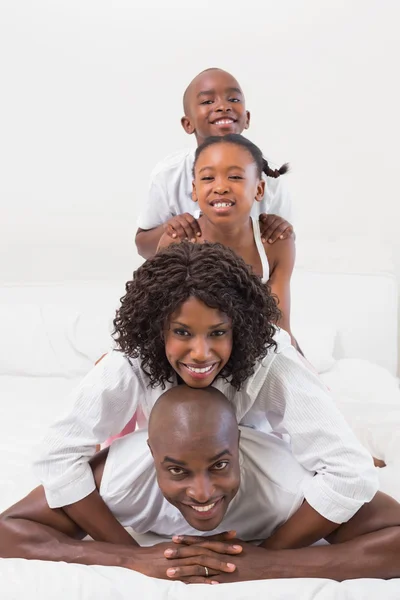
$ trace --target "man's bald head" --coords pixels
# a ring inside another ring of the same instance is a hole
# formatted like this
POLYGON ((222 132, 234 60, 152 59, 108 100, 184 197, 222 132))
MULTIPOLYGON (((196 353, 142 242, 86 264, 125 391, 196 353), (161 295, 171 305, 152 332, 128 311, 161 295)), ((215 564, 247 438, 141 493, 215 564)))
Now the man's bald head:
POLYGON ((162 439, 165 435, 191 438, 203 435, 217 434, 221 429, 225 431, 229 430, 237 434, 238 427, 233 407, 227 398, 218 390, 212 387, 206 388, 191 388, 185 385, 180 385, 170 389, 162 394, 153 407, 148 424, 149 442, 152 447, 153 441, 162 439))
POLYGON ((153 456, 159 488, 166 499, 174 506, 178 508, 188 523, 193 527, 202 531, 210 531, 219 525, 225 514, 229 504, 238 491, 240 483, 239 444, 239 432, 234 410, 232 406, 223 394, 214 388, 191 388, 184 385, 179 385, 167 391, 158 399, 151 412, 148 429, 149 436, 148 443, 153 456))

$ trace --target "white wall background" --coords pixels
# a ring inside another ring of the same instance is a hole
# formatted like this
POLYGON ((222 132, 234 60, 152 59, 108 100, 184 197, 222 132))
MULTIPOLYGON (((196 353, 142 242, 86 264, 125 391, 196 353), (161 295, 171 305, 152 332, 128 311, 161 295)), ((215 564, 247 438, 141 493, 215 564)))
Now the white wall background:
POLYGON ((400 278, 399 193, 399 72, 400 38, 398 31, 400 12, 398 0, 255 0, 223 2, 215 0, 155 0, 141 3, 128 0, 0 0, 0 196, 1 200, 0 279, 6 281, 127 278, 139 260, 134 247, 135 219, 145 198, 150 170, 165 154, 194 142, 180 129, 181 95, 188 82, 199 70, 216 65, 231 71, 243 86, 252 115, 252 126, 248 134, 275 163, 292 162, 290 185, 297 212, 296 228, 301 238, 311 237, 335 238, 342 235, 367 235, 374 246, 382 235, 393 250, 400 278))

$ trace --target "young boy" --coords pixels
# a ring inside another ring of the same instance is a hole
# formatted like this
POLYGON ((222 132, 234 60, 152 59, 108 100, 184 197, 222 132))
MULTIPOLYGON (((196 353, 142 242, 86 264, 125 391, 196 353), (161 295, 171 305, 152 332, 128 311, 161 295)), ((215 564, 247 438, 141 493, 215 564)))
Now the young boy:
MULTIPOLYGON (((156 166, 152 174, 148 201, 138 220, 138 229, 135 240, 139 254, 147 259, 155 254, 160 237, 166 232, 174 238, 193 239, 202 234, 197 220, 198 212, 191 198, 193 175, 194 150, 186 150, 169 156, 156 166)), ((202 72, 194 78, 185 91, 183 99, 184 114, 180 122, 187 134, 195 134, 198 146, 209 136, 243 132, 250 125, 250 113, 246 110, 244 95, 239 84, 233 76, 221 69, 213 68, 202 72)), ((276 178, 276 171, 270 170, 263 201, 254 207, 253 216, 259 217, 262 237, 272 243, 279 238, 283 239, 293 233, 292 226, 287 221, 291 221, 291 204, 289 195, 285 187, 284 178, 276 178)))
POLYGON ((133 539, 127 544, 81 541, 84 534, 62 509, 49 509, 42 488, 38 488, 0 516, 0 557, 61 561, 93 565, 121 566, 153 577, 179 579, 187 583, 213 583, 254 579, 298 577, 317 577, 341 580, 362 577, 392 578, 400 576, 400 504, 380 492, 347 523, 335 527, 327 538, 332 546, 286 550, 280 532, 286 528, 286 538, 291 537, 291 523, 303 500, 303 491, 313 476, 296 461, 286 443, 275 436, 238 426, 232 404, 215 388, 194 389, 181 385, 166 391, 154 405, 150 418, 148 432, 141 430, 118 440, 108 449, 96 455, 91 464, 98 489, 111 511, 124 526, 132 526, 138 533, 151 531, 165 536, 180 535, 171 542, 141 548, 133 539), (259 547, 241 540, 264 540, 259 547), (198 537, 199 532, 207 532, 215 535, 198 537), (232 540, 236 529, 240 539, 232 540))

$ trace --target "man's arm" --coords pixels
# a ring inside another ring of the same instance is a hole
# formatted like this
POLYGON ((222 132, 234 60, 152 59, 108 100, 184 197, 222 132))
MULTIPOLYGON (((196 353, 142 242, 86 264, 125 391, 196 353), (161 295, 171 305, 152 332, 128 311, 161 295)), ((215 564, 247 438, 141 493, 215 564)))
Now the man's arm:
MULTIPOLYGON (((340 581, 359 578, 378 578, 387 579, 400 577, 400 505, 393 498, 378 492, 372 501, 361 508, 356 515, 327 538, 331 545, 297 549, 271 550, 237 541, 243 548, 243 552, 231 559, 236 564, 236 569, 233 573, 219 575, 211 578, 219 582, 226 582, 278 578, 325 578, 340 581)), ((180 542, 171 558, 183 558, 186 554, 186 546, 192 543, 200 547, 205 546, 204 553, 209 552, 207 546, 213 547, 207 541, 194 537, 180 536, 180 542)), ((225 542, 226 548, 236 540, 225 542)), ((223 552, 221 546, 224 542, 219 542, 219 552, 223 552)), ((179 578, 179 569, 175 576, 179 578)))
MULTIPOLYGON (((131 544, 113 543, 81 540, 87 534, 61 509, 50 509, 46 501, 43 487, 38 487, 22 500, 0 515, 0 558, 18 558, 49 561, 58 561, 88 565, 117 566, 135 570, 149 576, 168 579, 167 569, 180 568, 182 580, 192 583, 212 583, 204 578, 206 566, 211 574, 223 572, 232 572, 233 568, 229 557, 213 552, 206 556, 194 544, 186 559, 168 560, 168 549, 172 547, 173 543, 164 543, 143 549, 131 537, 131 544)), ((108 452, 108 448, 101 452, 91 461, 91 465, 96 484, 99 489, 108 452)), ((238 554, 234 550, 229 554, 238 554)))

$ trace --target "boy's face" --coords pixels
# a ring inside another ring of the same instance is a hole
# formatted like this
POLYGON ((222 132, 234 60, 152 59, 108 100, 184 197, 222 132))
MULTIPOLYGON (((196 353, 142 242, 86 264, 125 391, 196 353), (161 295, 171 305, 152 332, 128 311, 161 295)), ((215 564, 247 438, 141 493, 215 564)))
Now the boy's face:
POLYGON ((217 423, 206 432, 199 422, 197 430, 176 430, 173 435, 158 436, 149 443, 153 455, 159 486, 165 498, 180 511, 189 525, 200 531, 210 531, 216 528, 223 519, 229 504, 238 491, 240 483, 239 452, 239 432, 237 427, 226 427, 222 424, 217 423))
POLYGON ((186 92, 184 102, 186 114, 181 121, 183 127, 188 134, 195 133, 199 146, 208 136, 223 135, 230 133, 240 133, 249 127, 250 114, 245 108, 245 101, 243 93, 237 81, 227 72, 215 69, 202 73, 193 80, 186 92))

